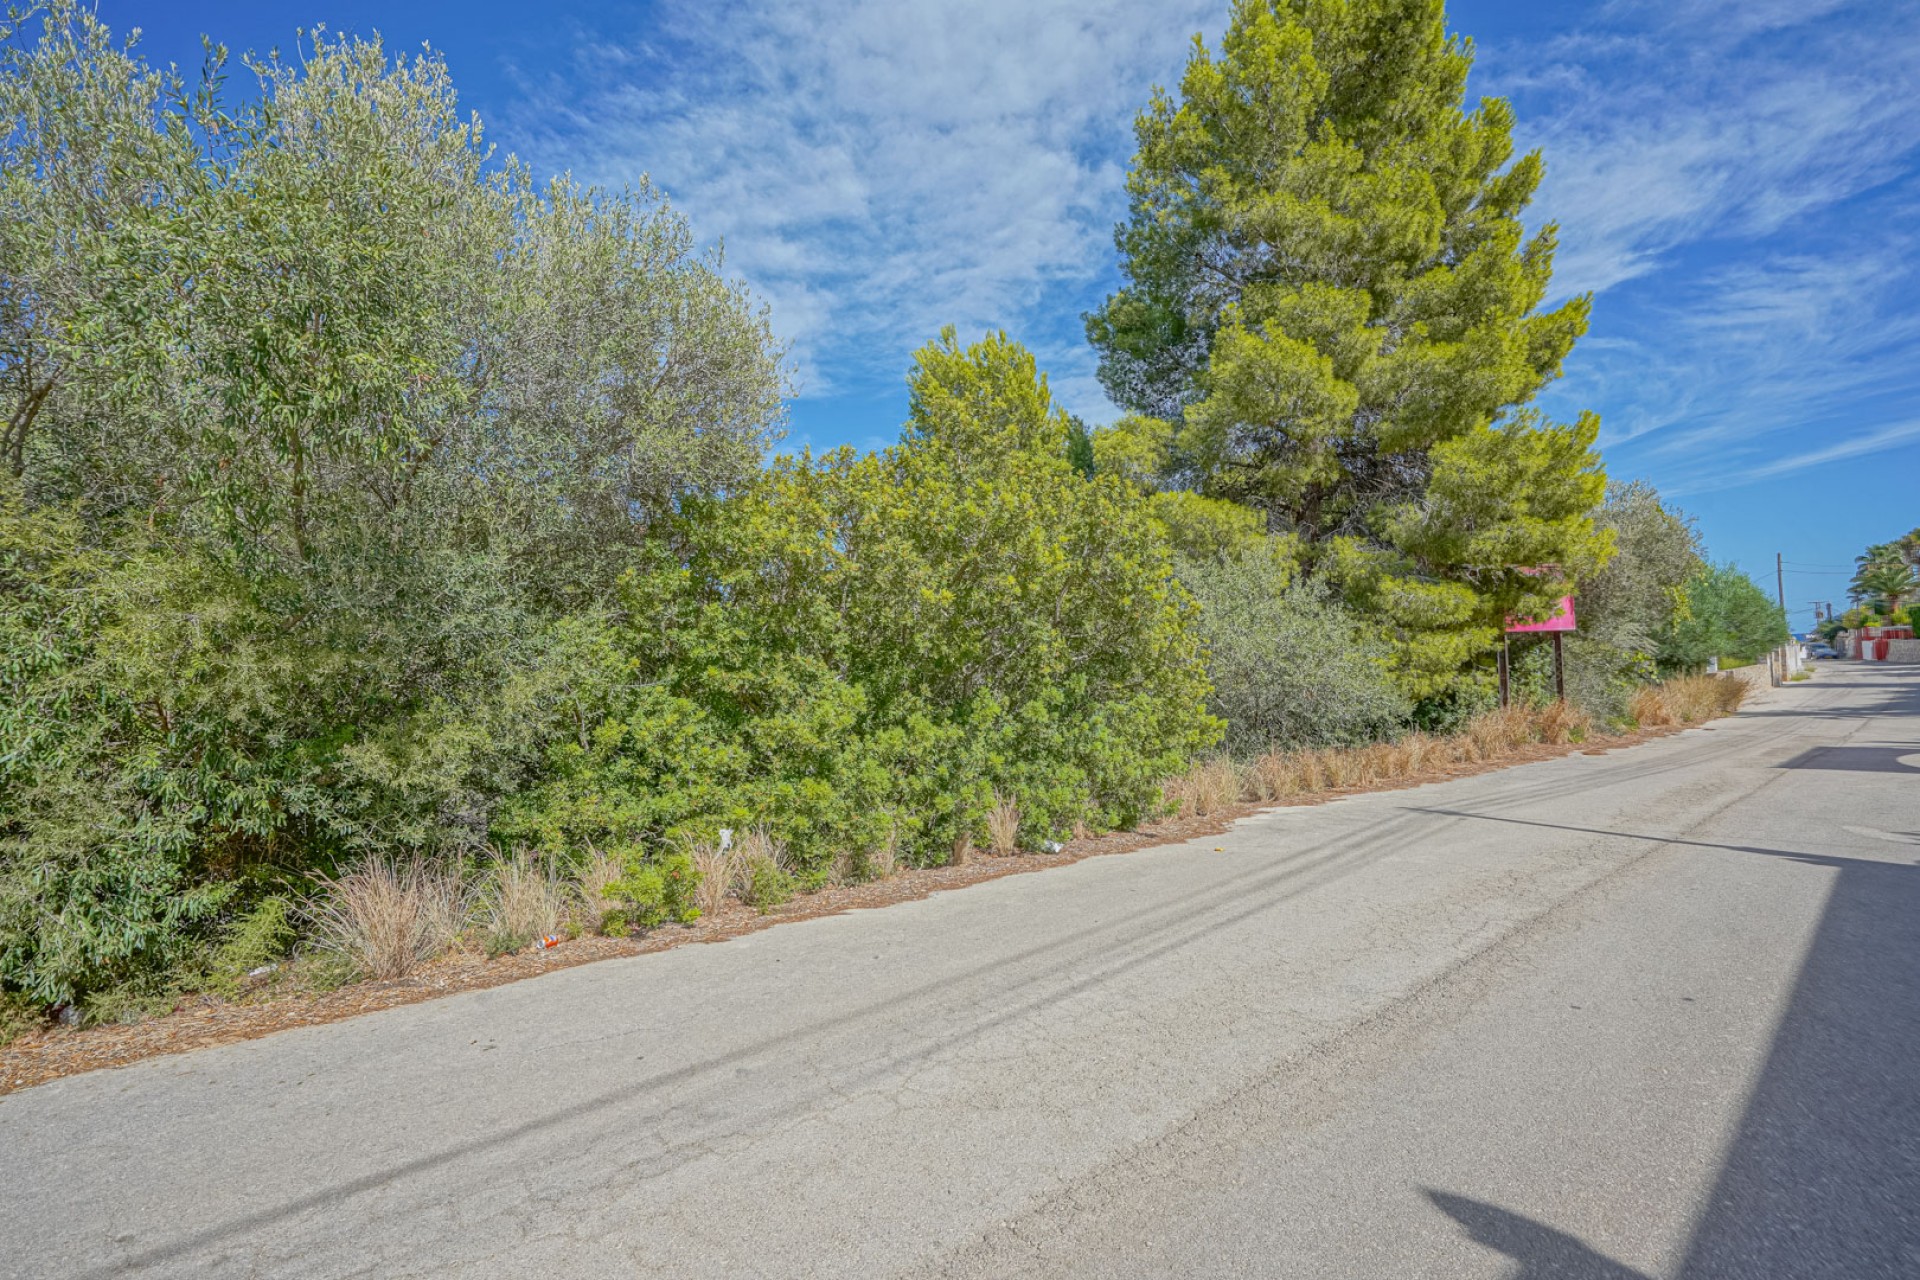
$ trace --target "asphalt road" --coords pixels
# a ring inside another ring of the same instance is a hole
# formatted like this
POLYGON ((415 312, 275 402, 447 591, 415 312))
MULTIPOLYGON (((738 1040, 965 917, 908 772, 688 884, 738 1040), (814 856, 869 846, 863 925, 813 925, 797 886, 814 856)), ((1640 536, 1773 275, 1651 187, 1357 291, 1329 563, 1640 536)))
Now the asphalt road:
POLYGON ((1743 715, 1644 746, 1252 818, 1226 836, 1000 880, 916 903, 792 925, 58 1082, 0 1099, 0 1273, 16 1276, 1103 1276, 1754 1278, 1920 1277, 1920 670, 1827 665, 1814 683, 1766 693, 1743 715))

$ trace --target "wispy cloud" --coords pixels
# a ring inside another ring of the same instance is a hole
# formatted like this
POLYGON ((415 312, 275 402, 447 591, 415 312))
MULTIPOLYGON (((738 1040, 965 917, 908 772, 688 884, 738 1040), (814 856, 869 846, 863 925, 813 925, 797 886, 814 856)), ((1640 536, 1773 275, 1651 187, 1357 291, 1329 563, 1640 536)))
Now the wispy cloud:
POLYGON ((1920 143, 1920 114, 1910 108, 1920 84, 1920 5, 1742 0, 1698 0, 1681 4, 1637 0, 1604 6, 1590 24, 1541 42, 1485 45, 1481 66, 1486 90, 1514 96, 1521 110, 1522 143, 1544 147, 1549 165, 1537 210, 1563 225, 1556 284, 1567 292, 1600 291, 1660 268, 1672 251, 1701 240, 1769 235, 1801 215, 1844 200, 1898 175, 1920 143))
POLYGON ((1909 107, 1920 87, 1920 6, 1824 0, 1612 0, 1546 40, 1484 45, 1482 89, 1514 96, 1524 144, 1544 147, 1548 171, 1535 212, 1562 225, 1556 289, 1597 293, 1594 333, 1571 359, 1567 378, 1547 399, 1555 409, 1602 408, 1605 448, 1616 472, 1657 474, 1673 493, 1718 490, 1910 443, 1900 430, 1869 425, 1903 419, 1920 394, 1920 326, 1908 302, 1920 284, 1913 227, 1920 204, 1913 173, 1920 146, 1920 115, 1909 107), (1843 442, 1808 450, 1809 439, 1843 442))
POLYGON ((1104 408, 1077 320, 1088 290, 1112 269, 1111 225, 1122 212, 1131 120, 1153 84, 1178 77, 1190 32, 1220 22, 1218 0, 1121 7, 1090 0, 1041 5, 1004 0, 957 5, 919 0, 827 0, 803 6, 760 0, 674 1, 653 31, 591 33, 568 72, 531 85, 529 109, 510 132, 595 180, 617 184, 649 171, 706 234, 725 236, 730 264, 771 302, 777 328, 795 344, 805 397, 899 379, 912 349, 950 321, 967 330, 1007 326, 1053 357, 1056 394, 1077 408, 1104 408))
POLYGON ((1670 487, 1669 492, 1678 495, 1716 491, 1774 477, 1796 473, 1820 465, 1890 450, 1920 441, 1920 420, 1914 420, 1858 435, 1823 447, 1670 487))
MULTIPOLYGON (((766 0, 666 0, 647 29, 580 31, 570 65, 525 79, 523 107, 503 121, 509 143, 596 181, 618 184, 650 172, 772 307, 776 328, 795 345, 803 405, 867 404, 896 393, 912 350, 947 322, 970 332, 1004 325, 1036 349, 1061 401, 1098 419, 1110 415, 1078 317, 1114 283, 1111 226, 1122 217, 1131 120, 1153 84, 1177 82, 1191 31, 1218 38, 1224 1, 982 0, 968 7, 921 0, 819 0, 803 7, 766 0)), ((1598 293, 1595 327, 1547 402, 1555 409, 1601 408, 1614 469, 1697 490, 1819 465, 1810 438, 1858 444, 1835 460, 1906 442, 1873 424, 1905 420, 1920 395, 1920 326, 1906 300, 1920 288, 1914 161, 1920 142, 1920 5, 1857 0, 1616 0, 1570 10, 1556 34, 1523 41, 1481 31, 1475 90, 1514 96, 1522 146, 1543 146, 1549 169, 1535 212, 1562 224, 1557 289, 1598 293)))

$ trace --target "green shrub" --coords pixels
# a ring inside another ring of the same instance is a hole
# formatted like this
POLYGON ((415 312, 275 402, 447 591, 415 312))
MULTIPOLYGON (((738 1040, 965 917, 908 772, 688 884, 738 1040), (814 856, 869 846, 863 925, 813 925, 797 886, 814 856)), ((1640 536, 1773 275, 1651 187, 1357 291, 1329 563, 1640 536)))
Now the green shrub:
POLYGON ((669 854, 650 860, 637 851, 632 854, 625 873, 606 887, 608 895, 622 904, 617 913, 621 932, 633 927, 651 928, 667 922, 690 923, 701 915, 695 899, 699 876, 689 855, 682 853, 669 854))
POLYGON ((0 989, 0 1048, 43 1023, 45 1019, 44 1011, 20 993, 0 989))
POLYGON ((744 865, 742 899, 749 905, 763 911, 782 904, 793 897, 797 887, 794 878, 779 866, 775 858, 762 854, 751 859, 744 865))
POLYGON ((1294 582, 1284 561, 1258 545, 1237 555, 1180 561, 1180 578, 1200 607, 1197 629, 1206 646, 1208 672, 1213 686, 1209 707, 1227 723, 1227 746, 1244 756, 1270 750, 1365 743, 1388 735, 1405 722, 1411 710, 1366 642, 1363 625, 1325 590, 1308 582, 1294 582))
POLYGON ((231 997, 237 994, 248 975, 258 969, 284 959, 297 937, 290 901, 275 894, 263 899, 233 922, 222 941, 214 951, 208 965, 206 989, 231 997))

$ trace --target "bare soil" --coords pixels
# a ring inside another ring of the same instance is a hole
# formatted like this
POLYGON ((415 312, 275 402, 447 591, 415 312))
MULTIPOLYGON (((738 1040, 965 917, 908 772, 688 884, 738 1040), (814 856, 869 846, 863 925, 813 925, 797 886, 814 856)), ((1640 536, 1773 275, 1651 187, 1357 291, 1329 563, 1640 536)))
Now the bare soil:
POLYGON ((547 950, 489 959, 475 950, 453 953, 397 980, 357 983, 324 993, 302 988, 296 979, 262 986, 234 1001, 208 996, 184 997, 170 1012, 131 1023, 72 1029, 49 1022, 0 1047, 0 1096, 68 1075, 126 1065, 151 1057, 255 1038, 293 1027, 323 1024, 463 991, 491 987, 582 964, 732 938, 787 922, 885 906, 1012 875, 1224 832, 1235 820, 1272 808, 1315 804, 1363 792, 1397 790, 1572 754, 1598 754, 1677 732, 1677 727, 1659 727, 1622 735, 1597 735, 1580 744, 1526 746, 1496 761, 1451 766, 1376 784, 1342 788, 1269 804, 1240 804, 1205 815, 1165 819, 1134 830, 1072 840, 1060 854, 974 855, 962 865, 903 870, 884 880, 824 888, 762 913, 737 902, 692 924, 663 926, 631 938, 579 937, 547 950))

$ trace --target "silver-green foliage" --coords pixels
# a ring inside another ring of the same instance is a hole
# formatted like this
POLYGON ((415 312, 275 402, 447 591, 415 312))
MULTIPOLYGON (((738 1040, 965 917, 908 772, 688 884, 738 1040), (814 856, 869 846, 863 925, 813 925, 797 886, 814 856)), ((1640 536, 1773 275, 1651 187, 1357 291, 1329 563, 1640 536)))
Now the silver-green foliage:
POLYGON ((1211 709, 1226 722, 1227 744, 1237 753, 1252 753, 1274 748, 1351 744, 1385 736, 1405 722, 1411 710, 1381 666, 1360 622, 1325 588, 1309 581, 1291 581, 1284 560, 1257 549, 1236 555, 1182 560, 1178 576, 1200 605, 1198 629, 1206 648, 1208 674, 1212 682, 1211 709))
POLYGON ((495 163, 435 56, 392 60, 376 42, 319 37, 296 59, 249 63, 254 85, 234 99, 219 49, 199 82, 154 69, 71 0, 55 0, 34 18, 0 23, 0 981, 43 1002, 64 1002, 162 970, 191 971, 259 896, 270 870, 329 870, 370 851, 483 844, 494 804, 539 747, 512 739, 458 789, 425 784, 454 745, 429 735, 398 782, 354 767, 359 744, 446 720, 434 708, 482 706, 550 649, 558 612, 604 609, 629 558, 685 500, 748 480, 782 424, 783 358, 758 309, 656 193, 535 184, 519 164, 495 163))

